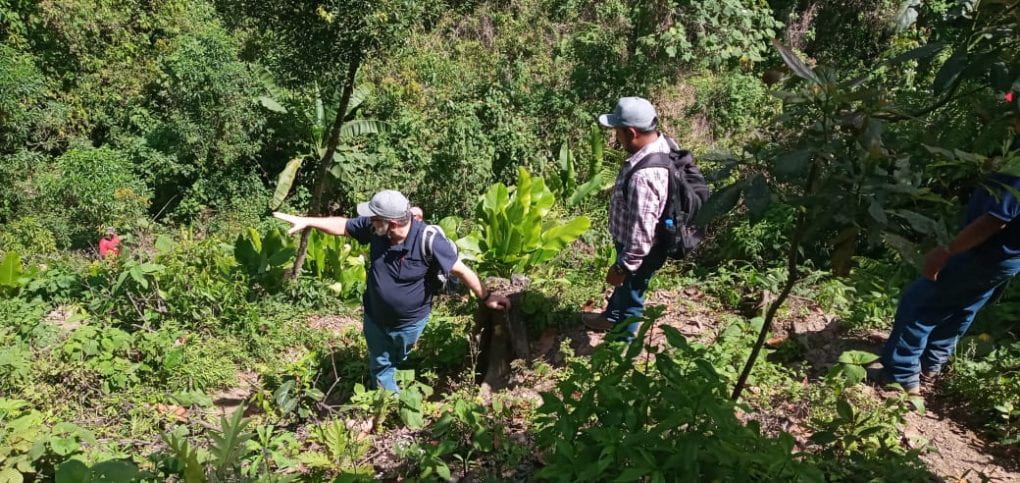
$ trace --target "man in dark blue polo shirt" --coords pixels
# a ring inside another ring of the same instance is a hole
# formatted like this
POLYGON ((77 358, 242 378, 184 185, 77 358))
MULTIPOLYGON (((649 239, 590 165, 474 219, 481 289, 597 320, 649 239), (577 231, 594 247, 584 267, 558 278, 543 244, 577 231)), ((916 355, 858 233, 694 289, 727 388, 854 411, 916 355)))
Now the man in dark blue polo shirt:
MULTIPOLYGON (((997 173, 986 178, 972 195, 967 208, 964 226, 948 245, 940 245, 926 254, 921 277, 904 290, 895 318, 894 326, 882 353, 884 380, 898 383, 910 393, 919 394, 921 381, 932 382, 952 355, 958 340, 968 329, 978 312, 1001 286, 1020 271, 1020 201, 1016 196, 1020 191, 1020 177, 1013 174, 997 173)), ((1011 149, 1020 148, 1020 144, 1015 140, 1011 149)))
POLYGON ((312 227, 329 234, 349 236, 370 246, 367 288, 364 297, 364 329, 369 355, 369 366, 373 382, 380 387, 393 391, 399 390, 394 378, 397 365, 404 361, 421 334, 430 316, 433 295, 425 279, 431 264, 446 274, 456 276, 490 309, 501 310, 509 307, 509 301, 504 297, 489 293, 482 285, 477 275, 460 260, 452 242, 438 234, 432 245, 431 259, 427 260, 421 245, 426 224, 413 216, 408 200, 400 192, 388 190, 377 193, 369 202, 358 204, 358 218, 328 217, 303 217, 278 213, 273 216, 293 225, 288 233, 293 234, 312 227))

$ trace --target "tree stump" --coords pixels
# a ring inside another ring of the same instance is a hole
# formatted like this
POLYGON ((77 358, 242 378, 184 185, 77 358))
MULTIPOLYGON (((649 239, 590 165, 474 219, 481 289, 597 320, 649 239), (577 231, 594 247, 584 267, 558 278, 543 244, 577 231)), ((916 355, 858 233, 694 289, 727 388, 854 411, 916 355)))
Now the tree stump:
POLYGON ((508 297, 512 308, 508 311, 496 311, 480 305, 476 311, 474 333, 479 349, 479 354, 476 370, 476 382, 481 384, 484 390, 493 391, 505 388, 510 381, 511 361, 528 357, 530 350, 525 318, 521 309, 525 294, 531 283, 527 277, 515 275, 510 279, 490 277, 486 279, 486 286, 491 292, 508 297))

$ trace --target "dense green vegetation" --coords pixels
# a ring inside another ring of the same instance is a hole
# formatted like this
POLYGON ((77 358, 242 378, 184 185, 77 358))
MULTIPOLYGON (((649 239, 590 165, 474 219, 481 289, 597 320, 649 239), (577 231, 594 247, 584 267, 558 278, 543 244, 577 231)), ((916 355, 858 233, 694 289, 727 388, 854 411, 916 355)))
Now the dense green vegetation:
MULTIPOLYGON (((357 481, 376 478, 581 481, 926 480, 936 474, 902 433, 908 414, 924 404, 899 392, 882 399, 861 379, 869 354, 850 350, 819 365, 793 324, 824 312, 832 336, 853 341, 889 329, 901 288, 916 274, 918 255, 956 231, 962 203, 984 173, 1015 166, 1015 155, 1001 155, 1014 134, 1004 92, 1020 89, 1020 10, 1013 1, 562 0, 454 1, 0 0, 0 482, 29 480, 86 481, 357 481), (357 202, 384 188, 400 190, 446 230, 483 275, 527 274, 532 282, 524 306, 537 355, 514 366, 511 388, 490 393, 475 385, 474 303, 465 296, 443 296, 408 366, 399 396, 365 389, 367 363, 360 325, 366 246, 323 234, 289 238, 270 211, 349 215, 357 202), (694 152, 715 193, 701 214, 711 236, 694 258, 669 265, 653 279, 654 301, 635 344, 587 346, 577 316, 586 302, 603 303, 602 274, 614 258, 607 226, 608 189, 624 156, 592 121, 623 95, 644 95, 658 107, 662 128, 694 152), (109 225, 123 238, 122 256, 99 260, 95 243, 109 225), (680 333, 692 313, 707 314, 700 331, 680 333), (776 424, 784 410, 798 415, 792 426, 776 424)), ((940 387, 940 400, 971 416, 965 422, 1007 452, 1020 445, 1020 295, 1014 287, 980 315, 940 387)))

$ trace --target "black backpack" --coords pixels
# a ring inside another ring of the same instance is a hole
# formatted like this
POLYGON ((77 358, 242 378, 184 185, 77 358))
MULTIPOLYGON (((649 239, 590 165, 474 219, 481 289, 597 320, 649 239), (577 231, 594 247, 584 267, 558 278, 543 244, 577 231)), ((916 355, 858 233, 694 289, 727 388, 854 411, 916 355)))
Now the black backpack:
POLYGON ((704 237, 704 232, 692 222, 698 211, 710 195, 705 179, 696 165, 690 152, 679 148, 671 139, 667 138, 671 148, 671 153, 654 153, 644 157, 626 175, 622 188, 625 202, 629 195, 631 177, 638 171, 648 168, 668 168, 669 174, 668 197, 656 228, 656 242, 664 247, 668 257, 678 259, 684 258, 696 249, 704 237))

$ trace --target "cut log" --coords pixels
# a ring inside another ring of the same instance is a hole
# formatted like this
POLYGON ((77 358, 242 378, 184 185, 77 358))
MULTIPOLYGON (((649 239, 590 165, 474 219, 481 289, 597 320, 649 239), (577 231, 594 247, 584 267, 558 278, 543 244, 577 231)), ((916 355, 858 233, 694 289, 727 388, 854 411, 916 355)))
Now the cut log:
POLYGON ((492 293, 503 295, 511 300, 511 311, 494 311, 480 305, 475 315, 475 339, 479 349, 478 364, 476 368, 476 381, 482 385, 484 390, 495 391, 507 387, 511 374, 511 361, 528 357, 530 351, 526 321, 520 308, 523 302, 524 294, 530 285, 530 280, 523 276, 514 275, 510 280, 490 277, 486 281, 486 285, 492 293))

